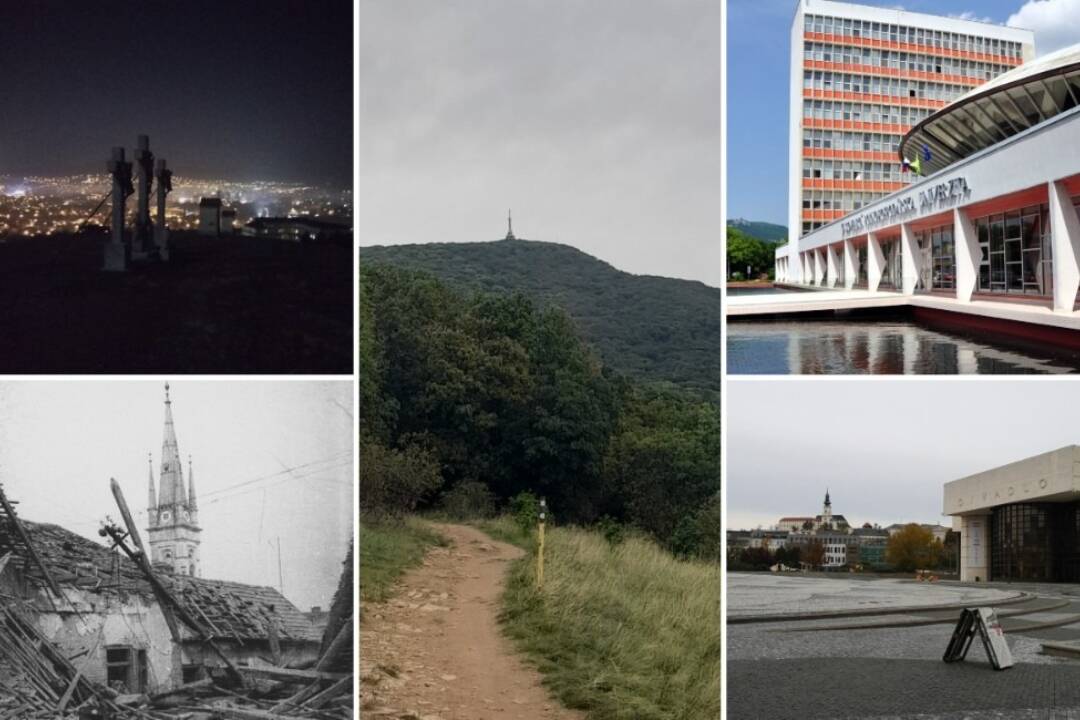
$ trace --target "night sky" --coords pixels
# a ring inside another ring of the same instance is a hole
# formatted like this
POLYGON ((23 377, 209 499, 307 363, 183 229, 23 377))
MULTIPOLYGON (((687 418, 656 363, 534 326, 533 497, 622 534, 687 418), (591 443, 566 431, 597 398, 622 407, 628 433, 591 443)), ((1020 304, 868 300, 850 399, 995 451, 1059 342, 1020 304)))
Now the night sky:
POLYGON ((150 134, 152 152, 167 159, 177 175, 242 180, 260 179, 351 186, 353 162, 353 20, 351 0, 185 0, 97 0, 90 2, 36 0, 27 3, 5 2, 0 23, 0 67, 3 73, 0 98, 0 175, 52 175, 103 171, 112 145, 134 146, 137 133, 150 134))

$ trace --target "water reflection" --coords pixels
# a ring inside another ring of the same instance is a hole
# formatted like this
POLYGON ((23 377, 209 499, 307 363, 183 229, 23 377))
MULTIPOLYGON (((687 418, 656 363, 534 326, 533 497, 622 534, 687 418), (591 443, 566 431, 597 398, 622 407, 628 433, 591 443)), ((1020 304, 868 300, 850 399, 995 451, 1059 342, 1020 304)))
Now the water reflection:
POLYGON ((801 321, 797 322, 732 322, 728 323, 727 360, 729 374, 1052 374, 1077 372, 1080 368, 1080 356, 1053 357, 1014 349, 932 330, 904 321, 851 322, 801 321))

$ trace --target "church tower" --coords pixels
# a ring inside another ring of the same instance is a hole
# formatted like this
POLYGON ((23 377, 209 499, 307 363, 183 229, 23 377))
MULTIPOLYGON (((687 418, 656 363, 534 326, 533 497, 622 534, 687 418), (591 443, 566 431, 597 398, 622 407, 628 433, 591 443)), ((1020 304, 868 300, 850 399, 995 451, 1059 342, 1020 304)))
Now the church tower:
POLYGON ((828 490, 826 492, 823 508, 822 517, 822 523, 825 528, 830 529, 832 528, 832 510, 830 496, 828 490))
POLYGON ((177 575, 201 576, 199 549, 201 530, 198 526, 196 498, 189 457, 189 483, 186 490, 174 426, 168 383, 165 387, 165 421, 160 473, 156 497, 151 459, 149 485, 148 528, 151 562, 169 565, 177 575))

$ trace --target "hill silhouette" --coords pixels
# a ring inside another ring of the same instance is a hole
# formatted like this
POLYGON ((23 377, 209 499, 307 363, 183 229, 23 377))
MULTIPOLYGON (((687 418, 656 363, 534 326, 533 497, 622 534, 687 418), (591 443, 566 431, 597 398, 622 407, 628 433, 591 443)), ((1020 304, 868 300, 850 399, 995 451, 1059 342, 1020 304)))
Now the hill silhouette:
POLYGON ((519 291, 542 305, 555 305, 566 311, 576 323, 582 335, 608 366, 629 376, 648 381, 671 384, 710 399, 719 399, 721 383, 721 303, 724 291, 697 282, 623 272, 598 259, 567 245, 525 240, 502 240, 476 243, 439 243, 359 248, 360 263, 382 263, 428 272, 453 285, 486 292, 507 293, 519 291))

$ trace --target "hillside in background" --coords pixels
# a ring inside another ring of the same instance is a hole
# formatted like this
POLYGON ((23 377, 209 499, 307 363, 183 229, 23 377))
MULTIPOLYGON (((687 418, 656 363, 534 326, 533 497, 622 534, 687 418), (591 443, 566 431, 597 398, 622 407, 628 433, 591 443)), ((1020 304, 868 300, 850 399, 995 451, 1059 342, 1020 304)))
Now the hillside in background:
POLYGON ((779 243, 785 241, 788 235, 786 226, 772 223, 757 221, 752 221, 740 218, 728 219, 728 226, 737 228, 747 235, 771 243, 779 243))
POLYGON ((568 245, 521 240, 480 243, 441 243, 360 248, 360 264, 382 263, 429 272, 454 285, 489 292, 505 293, 519 291, 540 303, 562 307, 577 324, 583 336, 608 366, 632 377, 655 382, 667 382, 718 401, 721 384, 721 303, 724 291, 697 282, 625 273, 568 245))

